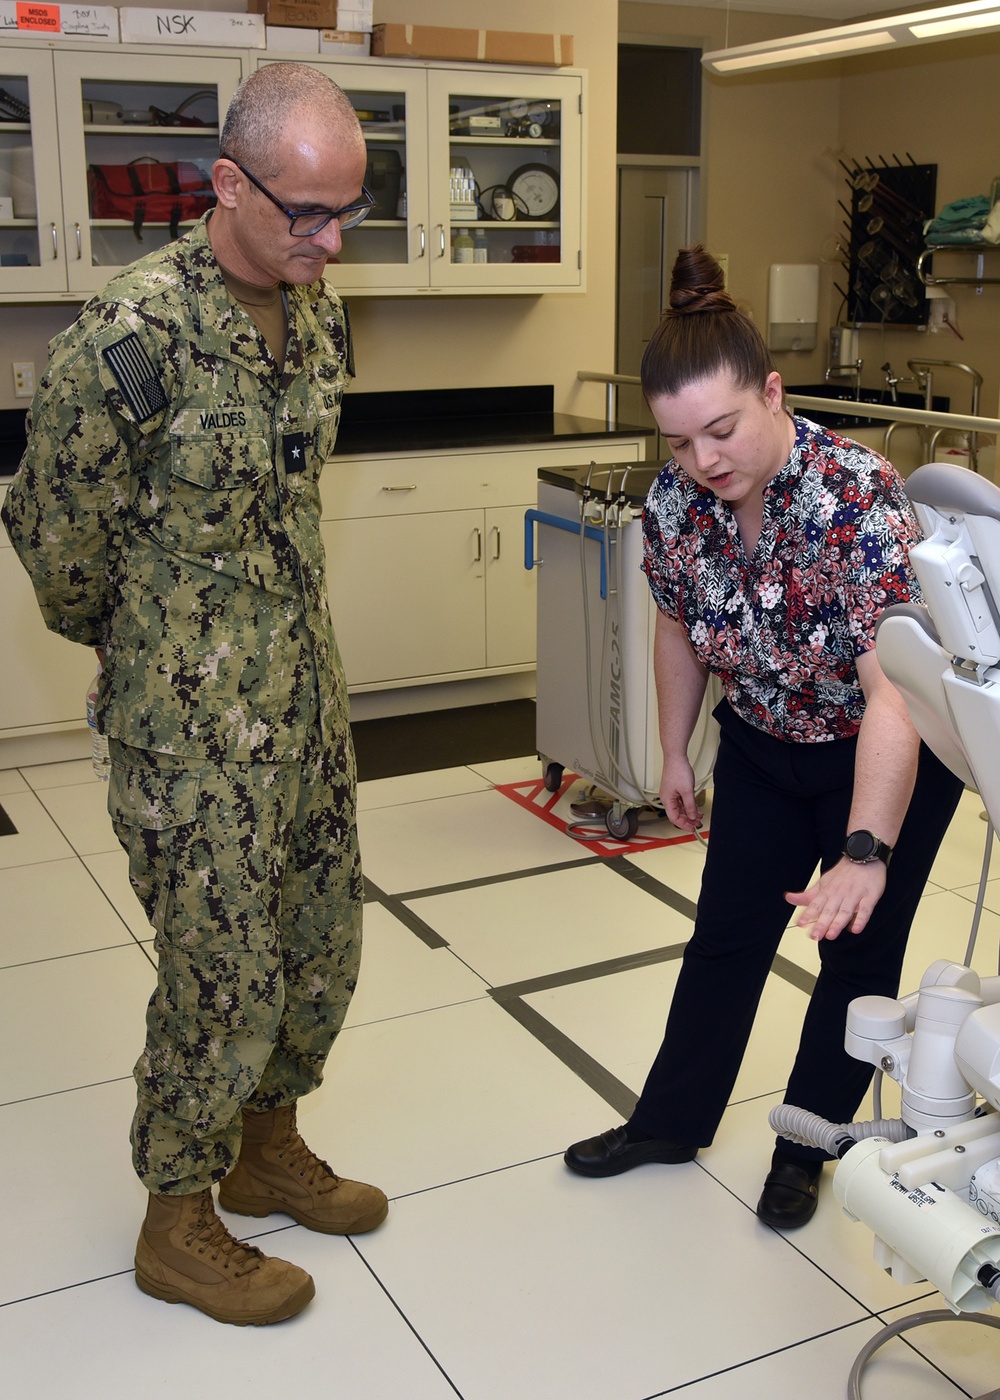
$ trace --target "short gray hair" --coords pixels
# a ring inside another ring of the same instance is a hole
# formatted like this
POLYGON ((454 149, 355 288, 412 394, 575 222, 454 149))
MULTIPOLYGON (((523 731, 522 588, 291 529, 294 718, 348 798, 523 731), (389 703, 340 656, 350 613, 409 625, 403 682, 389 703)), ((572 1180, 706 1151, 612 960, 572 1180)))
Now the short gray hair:
POLYGON ((279 174, 277 149, 280 139, 293 115, 302 110, 324 116, 348 144, 362 143, 363 139, 358 120, 349 99, 342 89, 325 75, 303 63, 285 61, 262 65, 239 84, 227 110, 220 141, 221 152, 252 169, 261 179, 279 174))

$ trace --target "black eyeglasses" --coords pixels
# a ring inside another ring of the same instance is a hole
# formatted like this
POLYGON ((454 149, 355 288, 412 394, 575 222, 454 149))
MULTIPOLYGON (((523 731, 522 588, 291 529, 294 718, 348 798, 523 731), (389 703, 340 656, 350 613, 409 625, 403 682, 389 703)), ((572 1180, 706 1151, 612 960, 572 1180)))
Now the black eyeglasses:
POLYGON ((295 210, 286 206, 261 182, 239 162, 230 156, 222 154, 219 159, 227 159, 239 169, 253 185, 267 197, 289 220, 289 231, 295 237, 306 237, 316 234, 334 220, 338 221, 341 231, 346 231, 359 225, 367 216, 377 202, 366 187, 362 185, 362 199, 339 210, 320 209, 295 210))

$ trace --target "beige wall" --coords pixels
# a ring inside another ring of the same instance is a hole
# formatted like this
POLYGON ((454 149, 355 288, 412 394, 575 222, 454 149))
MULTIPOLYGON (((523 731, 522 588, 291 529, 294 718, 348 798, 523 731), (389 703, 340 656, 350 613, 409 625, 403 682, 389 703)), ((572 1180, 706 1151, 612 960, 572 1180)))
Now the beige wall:
MULTIPOLYGON (((354 297, 350 304, 359 375, 355 388, 369 390, 554 383, 557 409, 603 418, 603 388, 575 380, 577 369, 613 369, 614 341, 615 148, 613 115, 615 111, 617 16, 613 0, 400 0, 376 0, 376 20, 568 33, 575 35, 574 67, 586 69, 591 113, 584 183, 586 203, 587 292, 528 297, 418 298, 381 299, 354 297)), ((14 400, 9 360, 33 359, 40 373, 47 339, 74 317, 76 306, 0 308, 0 407, 23 407, 24 401, 14 400)))
MULTIPOLYGON (((774 262, 815 262, 842 219, 837 200, 847 195, 839 158, 910 152, 918 161, 938 163, 938 203, 987 190, 1000 165, 994 107, 1000 69, 1000 36, 955 41, 839 64, 811 65, 739 79, 705 78, 701 231, 710 249, 729 254, 733 293, 749 303, 762 326, 766 320, 768 267, 774 262)), ((791 16, 671 5, 582 0, 376 0, 376 19, 568 32, 576 37, 576 65, 589 71, 589 142, 586 158, 588 286, 585 294, 428 300, 353 298, 352 313, 358 344, 361 389, 555 382, 557 408, 602 416, 604 395, 598 386, 577 384, 577 368, 612 368, 614 330, 615 48, 618 32, 709 49, 801 30, 804 22, 791 16)), ((1000 385, 999 286, 977 296, 972 288, 953 289, 964 339, 900 331, 861 333, 866 385, 880 383, 879 365, 890 359, 898 373, 915 356, 965 360, 985 375, 983 411, 995 413, 1000 385)), ((44 363, 46 340, 75 314, 75 306, 0 307, 0 407, 16 407, 8 368, 12 358, 44 363)), ((784 353, 778 362, 787 383, 823 376, 826 326, 837 312, 833 265, 822 267, 820 345, 814 353, 784 353)), ((964 405, 965 385, 956 379, 954 397, 964 405)), ((1000 276, 1000 252, 991 264, 1000 276)))
MULTIPOLYGON (((730 282, 735 295, 748 300, 761 324, 766 320, 767 269, 775 261, 820 262, 824 245, 843 222, 837 199, 850 204, 843 170, 836 161, 911 155, 918 162, 938 165, 937 206, 962 196, 987 193, 1000 168, 995 99, 1000 78, 1000 36, 990 35, 967 41, 950 41, 838 63, 806 65, 740 78, 704 77, 704 240, 713 251, 730 253, 730 282)), ((902 375, 908 358, 950 359, 969 363, 985 377, 980 412, 996 415, 1000 388, 1000 290, 999 285, 978 295, 971 286, 951 289, 963 338, 914 330, 863 330, 860 344, 866 386, 880 387, 886 360, 902 375)), ((655 34, 664 42, 700 44, 707 50, 822 26, 824 21, 748 12, 623 2, 619 7, 621 32, 655 34)), ((825 344, 812 354, 789 353, 776 357, 786 383, 823 377, 825 344)), ((843 271, 825 263, 821 276, 821 336, 842 307, 832 281, 847 285, 843 271)), ((940 371, 935 383, 961 410, 969 406, 969 380, 940 371)), ((1000 252, 988 255, 987 270, 1000 278, 1000 252)), ((938 272, 961 265, 939 260, 938 272)), ((971 259, 960 266, 963 274, 973 272, 971 259)))

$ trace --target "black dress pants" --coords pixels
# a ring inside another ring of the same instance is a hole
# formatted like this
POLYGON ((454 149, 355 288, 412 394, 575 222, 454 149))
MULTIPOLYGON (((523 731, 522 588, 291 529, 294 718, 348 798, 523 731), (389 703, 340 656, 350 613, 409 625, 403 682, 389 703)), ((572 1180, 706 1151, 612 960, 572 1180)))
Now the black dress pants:
MULTIPOLYGON (((852 800, 856 739, 796 744, 774 739, 742 721, 724 701, 716 711, 722 730, 715 769, 711 829, 694 932, 684 955, 662 1043, 630 1121, 652 1137, 700 1147, 711 1143, 736 1081, 768 973, 793 909, 783 896, 806 888, 818 863, 824 871, 840 860, 852 800)), ((806 1015, 784 1101, 836 1122, 851 1122, 872 1078, 874 1068, 851 1058, 843 1047, 849 1002, 862 994, 896 995, 910 927, 930 869, 961 794, 963 784, 922 744, 914 793, 888 868, 886 888, 865 930, 818 943, 821 967, 806 1015)), ((825 1153, 778 1139, 781 1150, 806 1160, 824 1160, 825 1153)))

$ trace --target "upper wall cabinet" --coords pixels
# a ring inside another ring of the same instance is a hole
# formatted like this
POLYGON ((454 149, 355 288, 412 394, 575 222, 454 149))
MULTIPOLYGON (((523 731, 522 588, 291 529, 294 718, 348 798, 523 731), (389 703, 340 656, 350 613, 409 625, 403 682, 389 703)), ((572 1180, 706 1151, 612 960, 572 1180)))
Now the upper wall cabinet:
POLYGON ((0 292, 6 300, 35 300, 48 294, 89 293, 100 288, 117 270, 172 238, 170 218, 148 219, 137 231, 125 217, 108 217, 107 206, 93 198, 94 167, 126 169, 131 165, 184 162, 208 172, 218 151, 218 120, 242 75, 242 58, 181 53, 157 54, 98 49, 55 51, 18 44, 0 48, 0 196, 11 198, 12 210, 0 212, 0 292))
POLYGON ((363 124, 369 155, 366 183, 379 202, 364 224, 346 234, 338 265, 328 273, 340 292, 356 295, 523 293, 583 289, 582 206, 583 77, 579 74, 531 73, 474 67, 326 63, 309 57, 310 64, 327 72, 348 94, 363 124))

